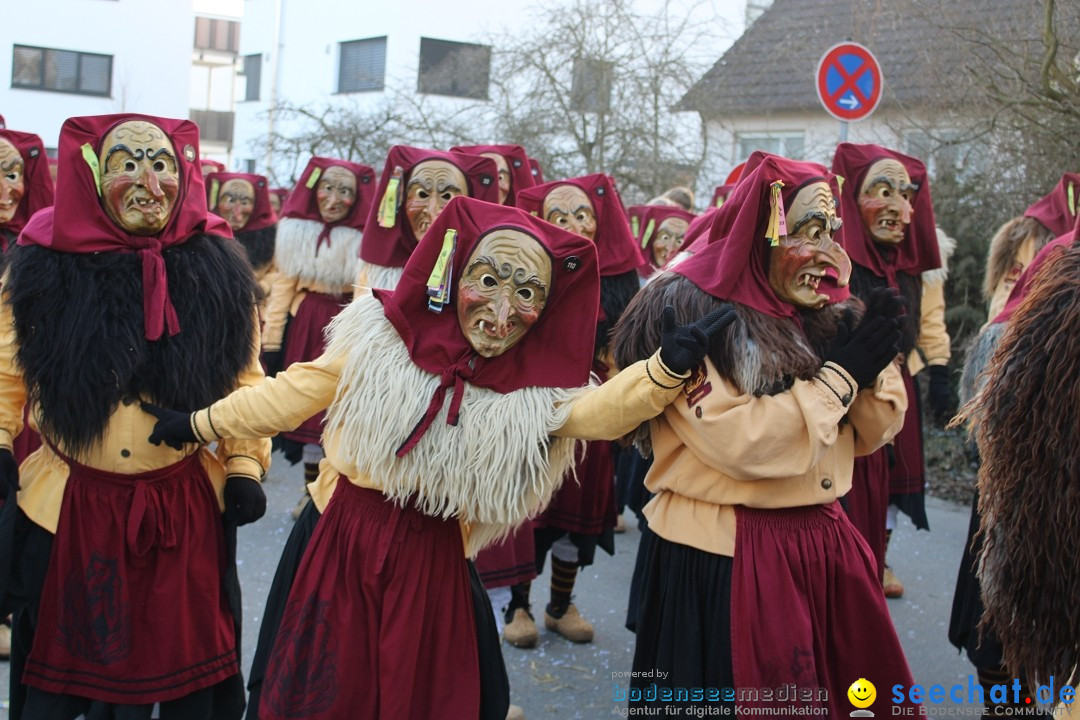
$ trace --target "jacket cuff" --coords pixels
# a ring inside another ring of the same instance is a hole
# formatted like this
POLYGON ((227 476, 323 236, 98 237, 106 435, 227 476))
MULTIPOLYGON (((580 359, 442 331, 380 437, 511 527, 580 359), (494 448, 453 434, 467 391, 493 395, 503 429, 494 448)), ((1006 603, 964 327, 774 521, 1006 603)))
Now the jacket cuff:
POLYGON ((10 430, 4 428, 0 428, 0 449, 13 450, 13 436, 10 430))
POLYGON ((649 379, 656 385, 664 389, 673 389, 680 388, 683 384, 691 375, 690 371, 680 374, 675 373, 666 366, 660 358, 660 351, 658 350, 655 354, 646 360, 646 369, 649 379))
POLYGON ((226 458, 225 464, 227 476, 245 476, 260 483, 266 471, 255 458, 245 455, 231 455, 226 458))
MULTIPOLYGON (((851 405, 859 391, 857 382, 843 367, 832 361, 828 361, 823 364, 816 377, 823 384, 829 389, 839 402, 842 407, 846 408, 851 405)), ((876 382, 880 381, 880 377, 876 382)))
POLYGON ((211 417, 211 410, 209 407, 202 410, 197 411, 191 414, 190 419, 192 429, 198 441, 202 443, 210 443, 222 439, 222 436, 217 433, 213 425, 211 417))

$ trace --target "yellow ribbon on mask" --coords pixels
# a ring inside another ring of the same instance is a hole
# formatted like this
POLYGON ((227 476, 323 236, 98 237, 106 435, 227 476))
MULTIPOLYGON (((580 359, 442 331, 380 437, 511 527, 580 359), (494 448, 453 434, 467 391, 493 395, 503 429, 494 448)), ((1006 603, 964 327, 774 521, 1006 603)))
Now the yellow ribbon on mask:
POLYGON ((765 237, 773 248, 778 246, 780 239, 787 235, 786 220, 781 192, 784 184, 780 179, 770 184, 770 215, 765 237))
POLYGON ((81 146, 81 152, 84 160, 90 168, 93 175, 95 187, 100 198, 102 194, 101 183, 101 171, 97 154, 89 143, 87 143, 81 146))
POLYGON ((378 224, 384 228, 394 227, 396 219, 397 210, 400 204, 401 196, 401 185, 403 178, 403 170, 401 166, 395 166, 385 192, 380 202, 378 214, 378 224))
POLYGON ((453 267, 452 263, 456 247, 458 231, 454 229, 448 229, 444 235, 442 247, 427 281, 428 308, 434 312, 441 312, 443 308, 449 301, 450 288, 452 279, 453 267))
POLYGON ((306 189, 313 189, 321 176, 322 168, 318 167, 315 167, 309 177, 306 183, 306 189))
POLYGON ((651 218, 648 223, 642 236, 641 243, 641 247, 642 249, 646 248, 655 228, 655 219, 651 218))
POLYGON ((218 196, 220 188, 219 180, 215 179, 211 181, 209 204, 210 209, 212 210, 217 207, 218 196))
POLYGON ((1071 181, 1068 186, 1067 194, 1068 196, 1068 205, 1070 213, 1075 217, 1077 213, 1075 191, 1075 185, 1071 181))

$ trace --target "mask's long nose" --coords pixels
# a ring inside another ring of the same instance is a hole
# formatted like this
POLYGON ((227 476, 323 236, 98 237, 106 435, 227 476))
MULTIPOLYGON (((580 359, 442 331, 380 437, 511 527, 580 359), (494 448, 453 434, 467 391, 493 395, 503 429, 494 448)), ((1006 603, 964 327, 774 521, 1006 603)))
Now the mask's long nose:
POLYGON ((838 243, 830 241, 830 246, 819 251, 818 256, 818 260, 835 268, 837 272, 837 277, 836 284, 840 287, 845 287, 849 284, 852 268, 850 259, 843 247, 838 243))

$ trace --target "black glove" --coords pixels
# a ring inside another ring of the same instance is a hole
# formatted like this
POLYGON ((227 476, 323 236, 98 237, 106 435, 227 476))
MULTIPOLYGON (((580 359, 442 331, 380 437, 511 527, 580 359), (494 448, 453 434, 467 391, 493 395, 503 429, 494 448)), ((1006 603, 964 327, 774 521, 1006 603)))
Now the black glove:
POLYGON ((951 392, 949 384, 949 375, 947 366, 941 365, 928 366, 929 378, 928 397, 932 418, 939 423, 947 416, 951 403, 951 392))
POLYGON ((850 333, 839 332, 829 349, 826 360, 840 366, 854 379, 859 389, 871 387, 882 370, 897 357, 902 334, 898 317, 891 318, 868 314, 850 333))
POLYGON ((888 318, 900 318, 906 316, 906 300, 895 289, 888 287, 881 287, 870 290, 865 301, 866 309, 863 318, 865 319, 875 316, 880 316, 888 318))
POLYGON ((19 468, 17 463, 11 450, 5 449, 0 449, 0 500, 7 501, 9 497, 13 498, 15 493, 20 489, 19 480, 19 468))
POLYGON ((160 446, 163 441, 167 446, 180 451, 185 443, 194 443, 199 442, 192 427, 190 414, 161 407, 142 401, 141 408, 158 419, 153 431, 149 437, 149 443, 160 446))
POLYGON ((272 377, 282 370, 283 356, 283 351, 279 350, 273 351, 262 351, 261 358, 265 373, 268 377, 272 377))
POLYGON ((665 306, 662 317, 662 328, 660 358, 663 363, 671 372, 680 375, 698 366, 706 358, 710 339, 721 332, 735 320, 736 316, 734 309, 730 304, 724 304, 701 319, 687 325, 676 326, 675 311, 671 305, 665 306))
POLYGON ((224 490, 225 511, 224 516, 227 521, 233 521, 238 527, 259 520, 266 513, 267 499, 260 483, 250 477, 241 475, 231 475, 226 478, 224 490))

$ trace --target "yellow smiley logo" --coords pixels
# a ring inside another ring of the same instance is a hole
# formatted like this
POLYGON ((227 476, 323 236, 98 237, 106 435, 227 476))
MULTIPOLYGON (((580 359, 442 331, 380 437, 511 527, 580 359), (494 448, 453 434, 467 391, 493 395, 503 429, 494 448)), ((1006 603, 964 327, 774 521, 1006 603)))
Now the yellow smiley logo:
POLYGON ((849 700, 854 707, 862 709, 870 707, 876 699, 876 688, 872 683, 864 678, 860 678, 849 687, 847 694, 849 700))

